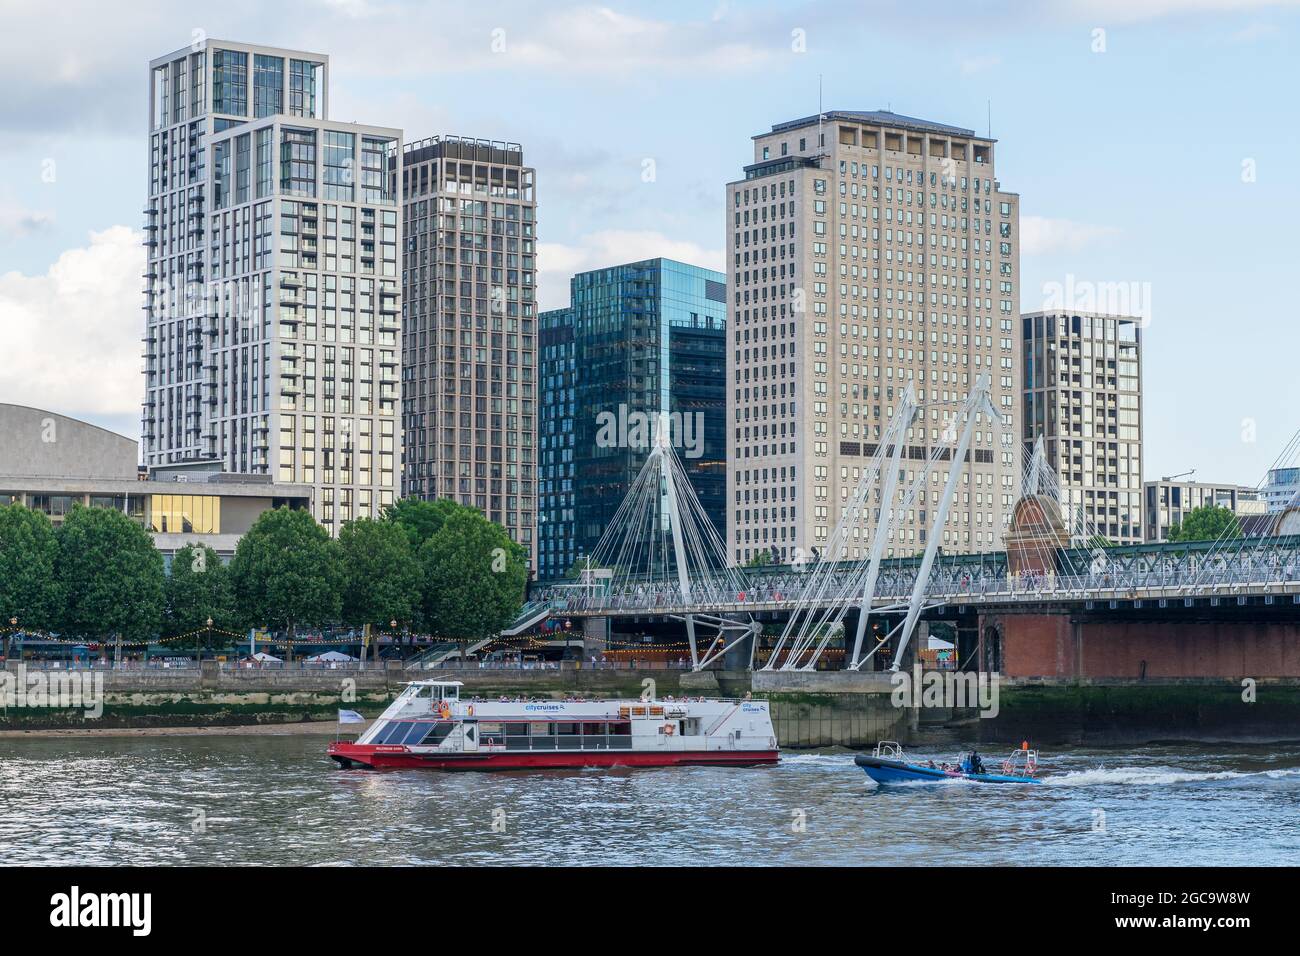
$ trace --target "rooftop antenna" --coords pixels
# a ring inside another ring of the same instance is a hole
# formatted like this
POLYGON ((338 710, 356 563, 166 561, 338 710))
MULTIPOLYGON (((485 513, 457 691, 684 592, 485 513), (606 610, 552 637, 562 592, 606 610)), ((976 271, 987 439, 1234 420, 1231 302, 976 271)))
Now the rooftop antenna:
POLYGON ((822 90, 823 84, 823 74, 819 74, 818 114, 818 150, 823 149, 824 145, 823 118, 823 94, 822 90))

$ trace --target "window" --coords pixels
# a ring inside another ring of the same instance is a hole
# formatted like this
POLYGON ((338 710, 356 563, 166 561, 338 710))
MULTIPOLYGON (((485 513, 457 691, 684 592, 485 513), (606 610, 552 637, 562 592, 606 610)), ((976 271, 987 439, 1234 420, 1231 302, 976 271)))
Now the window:
POLYGON ((258 118, 284 113, 284 59, 277 57, 258 54, 254 59, 254 116, 258 118))
POLYGON ((320 119, 317 107, 317 91, 321 86, 322 64, 294 59, 290 61, 290 107, 289 112, 293 115, 320 119))
POLYGON ((323 136, 323 196, 327 199, 353 200, 354 196, 353 183, 353 172, 355 160, 355 137, 349 133, 326 130, 323 136))
POLYGON ((281 150, 281 193, 287 195, 316 196, 316 143, 315 132, 311 130, 285 129, 282 131, 281 150))
POLYGON ((213 55, 213 112, 230 115, 247 116, 247 53, 225 50, 214 50, 213 55))

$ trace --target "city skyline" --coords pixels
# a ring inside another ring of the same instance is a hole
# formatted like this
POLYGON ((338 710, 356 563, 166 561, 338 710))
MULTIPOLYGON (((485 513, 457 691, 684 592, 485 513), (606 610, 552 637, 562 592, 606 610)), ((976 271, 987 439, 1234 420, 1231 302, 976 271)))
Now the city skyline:
MULTIPOLYGON (((825 109, 890 109, 985 132, 992 100, 992 136, 1002 144, 998 176, 1022 197, 1022 310, 1081 308, 1118 292, 1151 316, 1145 335, 1145 474, 1152 477, 1195 469, 1208 480, 1256 484, 1292 432, 1293 379, 1285 373, 1281 294, 1251 277, 1282 273, 1296 250, 1274 210, 1295 199, 1297 186, 1281 173, 1296 134, 1271 118, 1283 112, 1283 85, 1270 80, 1269 63, 1295 45, 1297 18, 1284 4, 1208 4, 1190 14, 1156 3, 1131 12, 1114 3, 1047 4, 1025 17, 1004 3, 935 20, 932 69, 899 75, 897 66, 917 54, 913 17, 899 4, 876 4, 846 26, 840 4, 719 6, 701 14, 684 5, 563 8, 538 14, 504 3, 445 24, 441 61, 432 67, 386 63, 376 42, 400 22, 401 4, 293 4, 314 13, 297 27, 235 4, 220 16, 160 9, 145 29, 110 29, 89 9, 60 28, 58 67, 5 108, 0 250, 0 337, 14 360, 0 376, 0 397, 88 418, 135 438, 140 377, 137 343, 116 330, 138 326, 138 267, 143 264, 137 187, 103 190, 100 183, 139 176, 140 62, 182 44, 202 19, 210 36, 324 51, 335 69, 330 115, 403 129, 408 140, 437 131, 525 143, 542 182, 547 241, 539 244, 539 308, 566 306, 567 278, 579 271, 662 254, 713 269, 722 265, 724 184, 745 161, 745 138, 789 117, 815 114, 819 75, 825 109), (536 74, 536 110, 481 109, 502 88, 536 74), (690 76, 705 77, 721 110, 679 97, 690 76), (1221 89, 1206 61, 1242 77, 1239 89, 1221 89), (1078 137, 1116 142, 1123 150, 1071 149, 1078 137), (1196 119, 1220 132, 1208 141, 1188 135, 1196 119), (1073 66, 1072 83, 1052 78, 1056 61, 1073 66), (865 50, 874 64, 864 79, 853 57, 865 50), (1197 211, 1211 204, 1222 210, 1212 227, 1197 211), (56 383, 54 370, 72 368, 75 386, 56 383), (74 136, 97 146, 83 155, 69 150, 74 136), (1161 59, 1192 48, 1203 62, 1161 59), (437 77, 441 94, 425 94, 424 76, 437 77), (479 83, 487 96, 457 95, 479 83), (1239 381, 1222 368, 1251 368, 1239 381), (1095 81, 1078 90, 1082 70, 1095 81)), ((18 36, 51 28, 17 8, 18 36)), ((5 60, 20 69, 28 54, 9 39, 5 60)))

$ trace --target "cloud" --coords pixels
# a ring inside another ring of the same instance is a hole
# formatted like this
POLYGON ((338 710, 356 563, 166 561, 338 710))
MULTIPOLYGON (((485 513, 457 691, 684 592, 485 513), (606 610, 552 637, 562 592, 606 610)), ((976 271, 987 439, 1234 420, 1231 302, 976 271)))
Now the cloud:
POLYGON ((1237 31, 1231 35, 1231 41, 1239 43, 1250 43, 1278 34, 1278 28, 1274 24, 1259 22, 1254 22, 1237 31))
POLYGON ((142 300, 140 277, 145 261, 141 234, 125 226, 115 226, 89 235, 89 245, 63 252, 44 275, 26 275, 15 271, 0 275, 0 356, 0 400, 44 408, 75 416, 137 416, 144 389, 141 367, 142 300))
POLYGON ((968 75, 984 71, 998 66, 1003 62, 999 55, 984 55, 963 59, 959 64, 961 72, 968 75))
POLYGON ((1115 237, 1121 233, 1116 227, 1075 222, 1070 220, 1031 216, 1022 216, 1020 222, 1020 239, 1022 252, 1027 255, 1043 254, 1061 251, 1077 251, 1095 242, 1115 237))
POLYGON ((585 235, 579 245, 539 242, 539 305, 542 310, 569 306, 569 280, 575 273, 658 257, 668 258, 707 268, 725 271, 723 249, 707 249, 690 240, 676 240, 654 231, 605 230, 585 235))
POLYGON ((54 225, 55 218, 52 213, 8 205, 0 205, 0 243, 26 238, 45 231, 54 225))
POLYGON ((1059 7, 1076 18, 1093 17, 1101 25, 1110 22, 1131 22, 1153 20, 1171 16, 1190 14, 1238 13, 1300 6, 1300 0, 1059 0, 1059 7))

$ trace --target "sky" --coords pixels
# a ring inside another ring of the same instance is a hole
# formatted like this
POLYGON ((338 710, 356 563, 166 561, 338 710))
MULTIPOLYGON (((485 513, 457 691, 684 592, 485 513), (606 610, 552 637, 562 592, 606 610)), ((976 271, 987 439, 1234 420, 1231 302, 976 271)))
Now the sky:
POLYGON ((723 269, 724 188, 752 158, 751 137, 784 120, 817 114, 819 82, 824 109, 886 109, 995 135, 1000 183, 1021 196, 1021 307, 1028 312, 1060 301, 1083 309, 1091 296, 1144 315, 1144 472, 1147 479, 1195 470, 1195 479, 1256 485, 1300 425, 1299 324, 1289 282, 1300 258, 1300 135, 1294 92, 1300 88, 1300 0, 882 0, 786 2, 645 2, 333 0, 50 2, 0 0, 0 319, 0 399, 84 418, 137 438, 142 393, 141 226, 146 189, 148 61, 207 36, 327 53, 331 63, 331 118, 403 128, 407 141, 447 133, 516 142, 537 171, 540 307, 564 306, 573 272, 658 255, 723 269))

